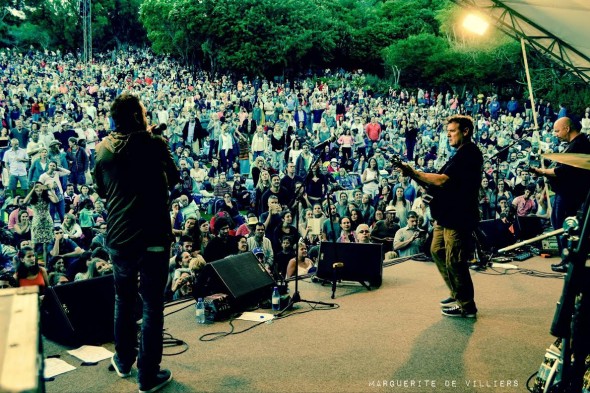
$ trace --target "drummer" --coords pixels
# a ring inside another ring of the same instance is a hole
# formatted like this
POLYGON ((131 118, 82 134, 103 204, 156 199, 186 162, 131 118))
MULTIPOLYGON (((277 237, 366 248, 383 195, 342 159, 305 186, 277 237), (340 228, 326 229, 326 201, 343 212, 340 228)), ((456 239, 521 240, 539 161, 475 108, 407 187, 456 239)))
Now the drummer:
MULTIPOLYGON (((590 168, 582 169, 559 163, 552 168, 531 168, 532 172, 547 178, 555 195, 552 206, 551 222, 554 229, 562 228, 565 218, 576 215, 578 211, 582 206, 590 190, 590 168)), ((557 120, 554 125, 554 133, 557 138, 568 144, 564 153, 573 153, 590 154, 590 142, 586 134, 581 133, 581 125, 579 121, 566 117, 557 120)), ((563 262, 552 266, 552 270, 559 272, 567 272, 567 264, 563 262)), ((563 250, 565 244, 558 235, 558 242, 560 254, 563 250)))

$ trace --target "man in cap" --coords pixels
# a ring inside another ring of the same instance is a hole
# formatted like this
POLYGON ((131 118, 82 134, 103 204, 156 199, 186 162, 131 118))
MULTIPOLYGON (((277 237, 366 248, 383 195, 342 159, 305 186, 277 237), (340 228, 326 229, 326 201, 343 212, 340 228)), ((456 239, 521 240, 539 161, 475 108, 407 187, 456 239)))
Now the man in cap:
POLYGON ((68 121, 64 119, 60 124, 62 126, 53 134, 55 139, 59 141, 63 150, 67 151, 69 147, 69 139, 73 137, 73 138, 77 138, 77 134, 74 129, 70 127, 68 121))
POLYGON ((384 252, 393 251, 393 243, 396 233, 400 229, 399 225, 395 222, 396 210, 394 206, 387 206, 385 213, 385 219, 377 222, 371 234, 371 239, 376 242, 383 244, 383 248, 384 252))

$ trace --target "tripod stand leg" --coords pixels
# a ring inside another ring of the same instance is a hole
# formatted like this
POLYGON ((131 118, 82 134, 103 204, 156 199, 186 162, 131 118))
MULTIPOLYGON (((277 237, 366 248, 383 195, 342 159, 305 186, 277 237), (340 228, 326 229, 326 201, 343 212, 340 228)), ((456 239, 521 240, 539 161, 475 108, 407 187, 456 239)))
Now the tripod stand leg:
POLYGON ((337 262, 332 265, 333 269, 332 289, 332 293, 331 298, 333 299, 335 298, 336 284, 338 280, 338 269, 340 269, 345 265, 341 262, 337 262))
POLYGON ((369 291, 371 291, 371 288, 369 284, 363 281, 359 281, 359 283, 369 291))
POLYGON ((336 276, 336 272, 334 270, 334 273, 332 283, 332 290, 331 299, 333 299, 335 298, 336 286, 337 280, 336 276))

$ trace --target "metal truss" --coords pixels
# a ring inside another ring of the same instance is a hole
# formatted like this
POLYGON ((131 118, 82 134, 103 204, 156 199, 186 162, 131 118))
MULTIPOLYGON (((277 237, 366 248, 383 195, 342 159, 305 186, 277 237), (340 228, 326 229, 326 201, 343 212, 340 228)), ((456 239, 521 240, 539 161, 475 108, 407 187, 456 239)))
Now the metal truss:
POLYGON ((91 0, 80 0, 79 5, 80 12, 80 16, 82 20, 83 40, 83 59, 84 63, 88 64, 92 62, 92 4, 91 0))
POLYGON ((554 61, 571 73, 575 75, 586 83, 590 83, 590 57, 564 41, 546 29, 505 4, 505 2, 497 0, 450 0, 463 8, 477 10, 496 21, 496 26, 506 34, 511 37, 517 40, 524 39, 526 43, 554 61))

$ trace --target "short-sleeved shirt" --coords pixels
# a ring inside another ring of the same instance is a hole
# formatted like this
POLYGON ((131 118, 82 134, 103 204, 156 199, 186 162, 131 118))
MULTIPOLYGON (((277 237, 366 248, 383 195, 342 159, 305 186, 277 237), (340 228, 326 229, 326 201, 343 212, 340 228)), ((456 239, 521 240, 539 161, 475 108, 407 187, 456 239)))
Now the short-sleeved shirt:
POLYGON ((429 190, 433 198, 430 204, 432 216, 442 227, 458 230, 470 230, 474 229, 480 218, 479 212, 478 195, 482 175, 483 157, 478 147, 472 142, 467 142, 458 149, 456 153, 441 169, 438 174, 446 174, 450 178, 442 187, 430 187, 429 190))
POLYGON ((17 176, 27 176, 27 163, 19 160, 27 160, 28 156, 25 149, 18 148, 15 152, 12 148, 8 150, 4 153, 3 161, 7 164, 9 171, 10 175, 17 176))
MULTIPOLYGON (((410 256, 416 254, 420 253, 420 247, 424 241, 423 238, 417 238, 404 248, 396 250, 400 257, 410 256)), ((394 243, 406 241, 414 236, 414 234, 419 230, 416 228, 412 229, 406 226, 397 231, 394 238, 394 243)))

